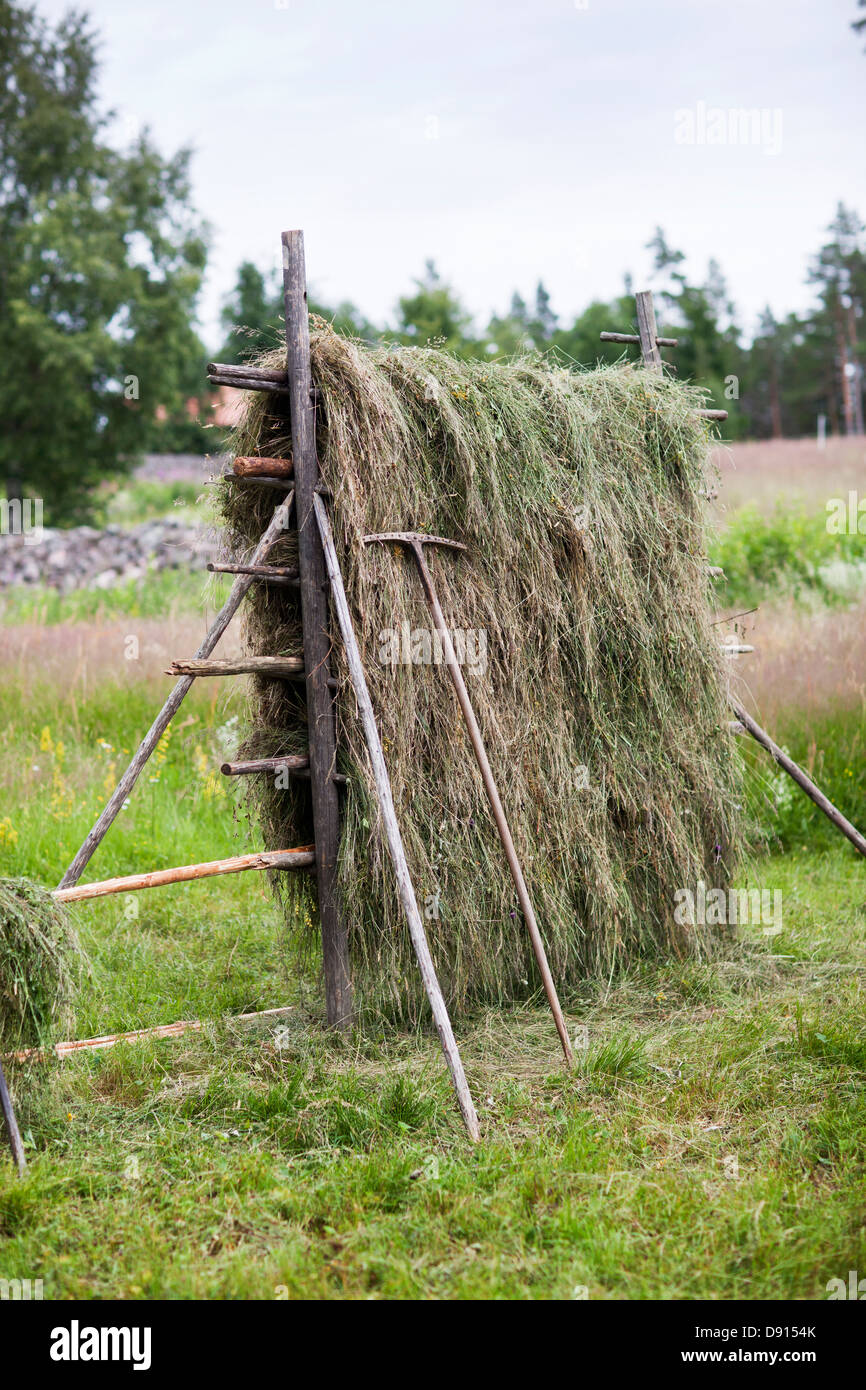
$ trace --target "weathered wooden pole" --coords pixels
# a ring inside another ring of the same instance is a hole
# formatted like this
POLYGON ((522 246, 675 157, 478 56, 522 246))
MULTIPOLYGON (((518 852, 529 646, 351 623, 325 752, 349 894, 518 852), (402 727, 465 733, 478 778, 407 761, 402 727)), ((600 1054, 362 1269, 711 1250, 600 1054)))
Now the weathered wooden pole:
POLYGON ((2 1112, 13 1157, 16 1164, 19 1176, 23 1176, 26 1166, 26 1162, 23 1145, 14 1110, 2 1066, 0 1062, 0 1108, 2 1112))
MULTIPOLYGON (((195 676, 184 675, 177 683, 141 743, 128 767, 62 878, 59 887, 65 888, 75 884, 127 798, 162 735, 176 713, 193 684, 195 676)), ((254 579, 253 575, 243 574, 236 579, 227 599, 196 653, 196 659, 207 658, 214 649, 239 607, 254 579)), ((263 563, 276 542, 288 527, 294 492, 290 488, 284 502, 277 508, 251 559, 251 567, 263 563)))
POLYGON ((387 843, 394 868, 399 895, 440 1041, 449 1068, 463 1118, 470 1137, 475 1142, 481 1137, 478 1120, 419 911, 393 803, 390 781, 337 557, 329 520, 322 499, 314 496, 315 515, 321 537, 327 570, 359 713, 372 766, 387 843))
POLYGON ((660 373, 662 369, 662 362, 657 340, 657 330, 652 291, 643 291, 635 294, 636 313, 642 357, 645 367, 660 373))
POLYGON ((336 1029, 350 1026, 352 1005, 347 931, 338 896, 337 859, 339 844, 339 793, 332 777, 336 761, 336 733, 329 661, 331 642, 328 624, 327 575, 321 541, 313 509, 315 490, 319 482, 311 372, 309 328, 303 232, 295 230, 282 233, 284 307, 298 542, 299 583, 302 616, 311 784, 319 913, 322 939, 327 1022, 336 1029))

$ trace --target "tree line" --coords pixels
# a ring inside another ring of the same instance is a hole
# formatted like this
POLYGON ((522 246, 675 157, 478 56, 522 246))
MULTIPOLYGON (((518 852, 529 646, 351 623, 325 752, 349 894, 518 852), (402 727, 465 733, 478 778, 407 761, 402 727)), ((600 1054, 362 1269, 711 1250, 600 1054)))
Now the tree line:
MULTIPOLYGON (((145 129, 120 150, 110 137, 111 119, 98 105, 98 37, 86 16, 72 11, 52 27, 29 4, 0 0, 0 417, 0 473, 7 499, 41 496, 49 522, 68 524, 87 516, 97 484, 131 468, 143 451, 214 451, 219 435, 205 432, 189 402, 201 402, 201 418, 207 418, 205 367, 209 355, 238 363, 282 338, 281 291, 275 277, 244 261, 222 310, 222 346, 209 353, 196 328, 197 305, 208 256, 209 232, 193 206, 189 149, 165 158, 145 129)), ((687 276, 684 256, 658 228, 649 242, 660 331, 681 341, 667 357, 681 379, 698 382, 728 412, 731 437, 809 434, 823 414, 832 433, 862 433, 866 243, 859 215, 841 203, 806 272, 816 294, 813 309, 777 320, 767 308, 754 335, 746 342, 719 265, 712 261, 700 283, 687 276)), ((339 331, 370 341, 439 346, 463 356, 494 360, 517 353, 551 352, 578 365, 618 359, 623 349, 599 341, 602 329, 630 330, 635 312, 630 279, 612 301, 595 301, 569 321, 558 314, 541 281, 530 303, 515 292, 507 309, 480 328, 431 260, 386 323, 371 323, 352 303, 310 305, 339 331)))
MULTIPOLYGON (((653 289, 660 335, 678 338, 678 346, 661 354, 679 379, 695 382, 709 391, 710 403, 730 411, 725 434, 735 438, 795 437, 813 433, 822 414, 831 433, 863 434, 863 366, 866 349, 866 231, 856 212, 840 203, 827 230, 827 240, 810 260, 806 279, 816 288, 815 305, 808 311, 778 319, 766 308, 750 341, 746 340, 719 264, 712 259, 702 280, 692 282, 685 272, 685 253, 670 246, 661 227, 646 245, 653 256, 649 287, 653 289)), ((623 346, 599 341, 602 330, 636 332, 632 278, 626 276, 621 295, 609 301, 596 300, 569 322, 561 321, 541 280, 530 303, 514 292, 508 310, 478 329, 455 289, 444 281, 431 260, 410 292, 398 300, 392 324, 372 324, 351 302, 329 307, 312 301, 310 306, 338 330, 368 341, 440 346, 460 356, 493 360, 522 353, 551 353, 582 366, 621 359, 623 346)), ((281 341, 281 288, 276 279, 245 261, 222 311, 223 340, 219 360, 239 362, 281 341)))

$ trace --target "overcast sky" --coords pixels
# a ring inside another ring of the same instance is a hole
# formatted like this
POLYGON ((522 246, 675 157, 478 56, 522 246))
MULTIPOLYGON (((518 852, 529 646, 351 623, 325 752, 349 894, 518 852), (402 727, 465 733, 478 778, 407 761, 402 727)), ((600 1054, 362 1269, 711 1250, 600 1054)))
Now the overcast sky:
MULTIPOLYGON (((619 292, 626 269, 641 288, 651 261, 644 247, 657 223, 687 255, 690 273, 701 276, 711 255, 720 261, 746 327, 767 301, 778 314, 810 303, 804 271, 840 198, 866 216, 864 161, 865 38, 851 31, 855 0, 314 0, 79 0, 103 36, 103 99, 118 112, 121 132, 147 123, 165 153, 191 143, 196 204, 212 226, 214 240, 201 316, 208 346, 215 346, 217 310, 241 259, 276 265, 282 228, 304 228, 310 285, 322 300, 352 299, 372 318, 383 320, 430 256, 480 319, 506 307, 514 287, 529 297, 542 277, 562 317, 619 292), (719 108, 765 112, 757 140, 720 143, 719 108)), ((42 13, 54 20, 68 7, 59 0, 37 0, 42 13)))

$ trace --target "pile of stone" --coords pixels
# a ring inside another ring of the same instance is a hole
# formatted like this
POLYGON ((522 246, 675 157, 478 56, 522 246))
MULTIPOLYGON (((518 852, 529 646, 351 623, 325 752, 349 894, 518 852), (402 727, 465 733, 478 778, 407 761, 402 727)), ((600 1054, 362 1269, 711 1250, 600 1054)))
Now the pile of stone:
POLYGON ((173 568, 203 569, 209 561, 217 558, 217 540, 207 528, 172 518, 147 521, 131 527, 108 526, 103 530, 85 526, 63 530, 44 528, 22 535, 0 534, 0 586, 46 584, 65 592, 78 588, 110 589, 118 584, 141 578, 150 570, 173 568))

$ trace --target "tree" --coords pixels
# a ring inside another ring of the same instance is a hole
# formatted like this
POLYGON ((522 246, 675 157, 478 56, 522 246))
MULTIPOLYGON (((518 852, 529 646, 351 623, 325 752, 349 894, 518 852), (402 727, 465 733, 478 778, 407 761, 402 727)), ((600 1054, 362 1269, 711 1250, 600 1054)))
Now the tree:
POLYGON ((424 275, 415 281, 415 293, 398 300, 397 340, 408 344, 440 347, 463 356, 474 356, 478 348, 471 334, 471 317, 451 288, 443 282, 432 260, 427 260, 424 275))
POLYGON ((96 38, 85 15, 71 11, 52 30, 33 8, 0 0, 0 125, 3 131, 0 171, 0 410, 4 425, 0 448, 0 474, 5 480, 7 498, 42 495, 47 521, 67 523, 88 516, 93 488, 107 476, 129 469, 146 443, 158 414, 181 413, 204 357, 192 325, 206 254, 205 231, 190 208, 189 151, 164 159, 144 131, 124 153, 111 148, 104 137, 108 118, 98 114, 96 38))
POLYGON ((558 316, 552 311, 550 295, 540 279, 536 289, 535 312, 533 325, 537 337, 541 343, 549 343, 555 332, 558 320, 558 316))
POLYGON ((529 312, 525 301, 516 290, 512 296, 509 312, 503 316, 493 315, 488 325, 489 352, 510 357, 531 351, 535 346, 529 312))
MULTIPOLYGON (((850 27, 859 33, 866 30, 866 17, 863 17, 853 21, 850 27)), ((858 7, 862 8, 866 8, 866 0, 857 0, 858 7)))
POLYGON ((832 353, 835 363, 836 391, 846 434, 862 434, 864 429, 863 391, 864 325, 866 321, 866 246, 863 239, 864 227, 857 213, 840 202, 833 220, 827 229, 831 238, 813 260, 808 273, 808 281, 818 287, 820 307, 815 317, 815 330, 832 339, 832 353))
POLYGON ((228 363, 241 363, 284 343, 282 288, 276 275, 267 276, 250 261, 245 261, 239 266, 234 288, 223 304, 220 315, 220 324, 226 336, 218 355, 219 360, 228 363))
POLYGON ((599 334, 604 331, 630 331, 635 312, 634 296, 627 292, 622 296, 610 302, 597 300, 592 302, 575 319, 571 327, 558 329, 553 336, 552 345, 573 361, 587 367, 593 366, 598 362, 614 363, 626 353, 634 360, 635 353, 619 344, 602 342, 599 334))
POLYGON ((670 246, 662 229, 657 228, 647 247, 654 255, 652 279, 656 282, 656 304, 659 335, 678 337, 678 347, 669 352, 679 380, 695 382, 709 391, 711 403, 728 409, 727 434, 735 438, 742 430, 737 400, 745 362, 734 317, 734 310, 720 266, 713 258, 709 263, 703 284, 691 284, 684 269, 685 253, 670 246))
MULTIPOLYGON (((221 362, 238 363, 250 360, 265 351, 284 345, 284 318, 282 281, 276 273, 268 274, 259 270, 252 262, 245 261, 239 267, 234 288, 223 304, 219 320, 226 336, 217 356, 221 362)), ((343 301, 332 309, 311 296, 309 303, 310 312, 330 322, 336 332, 374 342, 380 334, 350 301, 343 301)))

